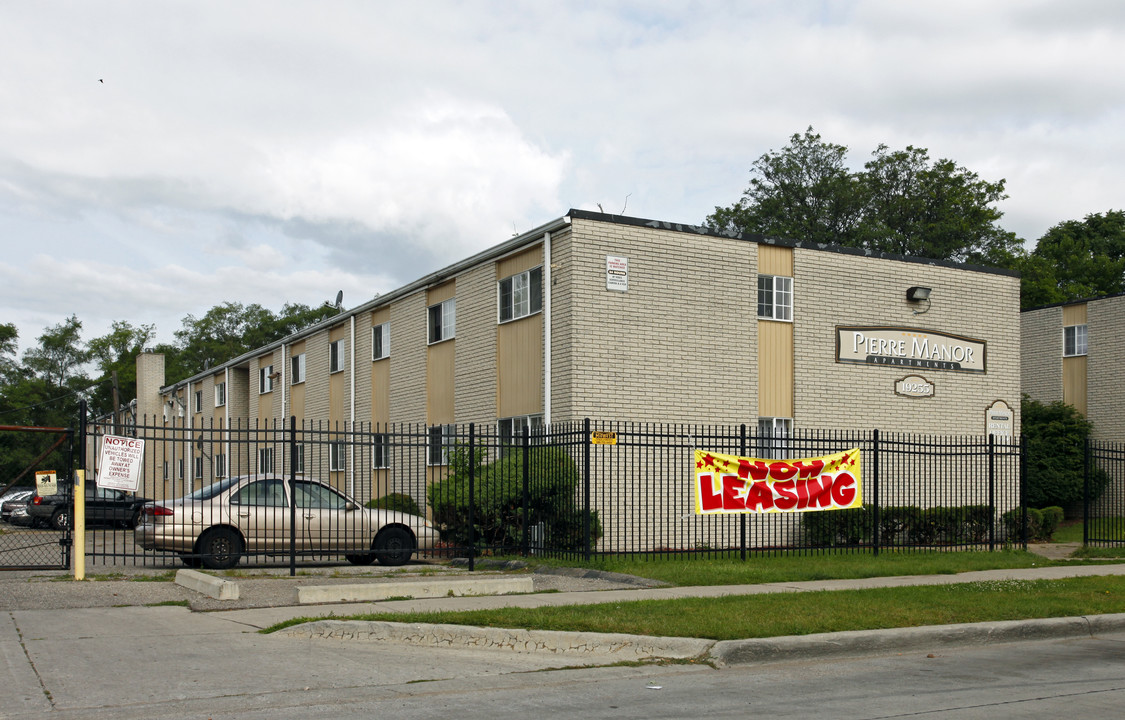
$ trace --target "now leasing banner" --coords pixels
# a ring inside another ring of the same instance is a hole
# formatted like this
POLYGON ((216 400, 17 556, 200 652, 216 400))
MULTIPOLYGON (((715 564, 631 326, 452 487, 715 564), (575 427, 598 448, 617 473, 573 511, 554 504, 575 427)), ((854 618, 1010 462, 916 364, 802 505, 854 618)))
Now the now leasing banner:
POLYGON ((859 448, 846 451, 820 457, 792 460, 764 460, 695 450, 695 514, 724 514, 816 511, 862 507, 861 454, 859 448))

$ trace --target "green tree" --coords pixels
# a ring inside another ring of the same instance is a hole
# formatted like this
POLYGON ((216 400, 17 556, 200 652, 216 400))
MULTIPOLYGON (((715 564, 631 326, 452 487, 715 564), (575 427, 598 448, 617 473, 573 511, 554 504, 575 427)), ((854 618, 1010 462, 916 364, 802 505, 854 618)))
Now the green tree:
MULTIPOLYGON (((1051 506, 1072 507, 1081 501, 1083 496, 1085 443, 1093 426, 1074 406, 1058 401, 1043 404, 1024 395, 1021 407, 1021 423, 1023 432, 1027 439, 1027 503, 1030 507, 1041 508, 1051 506)), ((1095 500, 1099 496, 1108 479, 1103 471, 1095 470, 1091 485, 1095 500)))
POLYGON ((1039 240, 1034 250, 1020 265, 1022 281, 1022 306, 1026 308, 1079 299, 1104 296, 1125 292, 1125 211, 1112 211, 1087 215, 1083 220, 1068 220, 1053 226, 1039 240))
POLYGON ((113 412, 113 382, 115 372, 118 389, 118 403, 124 404, 136 397, 136 358, 150 342, 154 336, 155 326, 149 325, 133 326, 129 321, 115 321, 110 332, 103 336, 90 340, 87 348, 100 373, 101 382, 93 389, 89 398, 90 412, 93 416, 113 412))
POLYGON ((896 152, 881 144, 860 172, 847 170, 848 147, 826 142, 810 126, 803 135, 794 134, 785 148, 764 154, 754 163, 749 187, 733 207, 717 207, 705 222, 719 231, 756 233, 898 254, 1011 267, 1023 253, 1017 236, 996 225, 1002 214, 994 205, 1005 198, 1003 180, 991 183, 948 159, 931 160, 926 149, 909 146, 896 152))
POLYGON ((225 302, 215 306, 199 318, 189 314, 183 319, 182 327, 174 333, 176 343, 158 345, 155 351, 164 353, 166 358, 166 375, 170 381, 179 380, 283 338, 339 312, 335 307, 326 303, 316 308, 301 304, 285 304, 279 315, 257 304, 244 305, 234 302, 225 302))

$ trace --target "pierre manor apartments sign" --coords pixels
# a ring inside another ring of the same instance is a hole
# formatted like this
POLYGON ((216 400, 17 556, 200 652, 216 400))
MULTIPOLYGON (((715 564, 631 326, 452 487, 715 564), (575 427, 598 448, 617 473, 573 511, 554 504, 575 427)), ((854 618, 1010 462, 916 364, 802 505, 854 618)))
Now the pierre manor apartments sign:
POLYGON ((931 370, 942 370, 981 373, 986 372, 986 343, 980 340, 935 331, 912 328, 836 326, 836 361, 842 363, 872 364, 931 370))

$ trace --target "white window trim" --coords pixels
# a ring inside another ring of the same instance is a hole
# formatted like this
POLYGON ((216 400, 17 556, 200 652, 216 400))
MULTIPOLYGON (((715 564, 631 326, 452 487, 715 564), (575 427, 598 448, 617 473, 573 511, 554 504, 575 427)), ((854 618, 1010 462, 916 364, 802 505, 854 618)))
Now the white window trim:
POLYGON ((504 324, 535 315, 541 313, 543 308, 542 266, 538 266, 502 279, 497 284, 497 318, 498 324, 504 324), (510 317, 504 318, 504 283, 511 283, 511 289, 509 293, 511 304, 510 317), (532 273, 539 271, 539 286, 538 303, 535 302, 536 298, 532 293, 532 273), (516 298, 517 284, 522 284, 522 289, 525 296, 519 304, 527 306, 518 308, 516 298))
POLYGON ((497 419, 497 434, 499 439, 514 445, 520 442, 525 428, 536 429, 544 427, 544 415, 541 413, 531 414, 497 419), (505 423, 510 424, 510 435, 504 434, 504 427, 505 423))
POLYGON ((372 444, 372 469, 386 469, 390 468, 390 435, 385 433, 377 433, 373 435, 372 444))
POLYGON ((197 456, 193 458, 193 479, 202 479, 203 475, 204 460, 203 456, 197 456))
POLYGON ((427 307, 427 344, 430 345, 454 339, 456 335, 456 298, 451 298, 442 302, 427 307), (432 340, 433 328, 431 318, 432 309, 441 307, 441 337, 432 340))
POLYGON ((273 372, 273 364, 270 365, 259 367, 259 395, 270 393, 273 389, 273 380, 272 376, 273 372))
POLYGON ((258 449, 257 473, 273 473, 275 468, 273 447, 265 447, 258 449))
POLYGON ((224 381, 216 384, 214 389, 215 395, 215 407, 222 407, 226 405, 226 383, 224 381))
POLYGON ((294 473, 303 475, 305 471, 305 448, 304 444, 296 444, 295 446, 294 473))
POLYGON ((390 357, 390 323, 386 322, 372 327, 372 361, 385 359, 390 357), (380 342, 382 354, 376 356, 376 341, 375 343, 376 332, 380 334, 380 342))
POLYGON ((1088 355, 1088 328, 1087 324, 1078 324, 1063 327, 1063 357, 1079 357, 1088 355), (1074 330, 1074 346, 1073 351, 1068 352, 1068 348, 1067 335, 1069 330, 1074 330), (1081 351, 1079 351, 1079 335, 1081 335, 1081 351), (1078 331, 1081 327, 1081 332, 1078 331))
POLYGON ((451 424, 431 425, 427 434, 427 447, 426 458, 428 466, 445 466, 449 464, 449 451, 454 446, 456 438, 455 425, 451 424), (433 447, 435 428, 441 428, 441 450, 440 461, 436 462, 434 457, 435 451, 433 447))
POLYGON ((193 395, 194 407, 194 412, 197 414, 201 414, 203 411, 203 395, 202 390, 196 390, 193 395))
MULTIPOLYGON (((758 275, 759 280, 767 277, 772 279, 770 316, 757 314, 759 319, 781 322, 793 322, 793 308, 795 296, 793 278, 789 276, 773 275, 763 273, 758 275), (789 303, 779 306, 778 299, 779 294, 788 296, 789 303), (783 307, 788 317, 779 317, 778 309, 783 307), (789 286, 785 289, 779 291, 778 284, 789 286)), ((757 297, 755 297, 756 309, 758 306, 757 297)), ((756 295, 758 291, 756 283, 755 288, 756 295)))
POLYGON ((214 456, 214 470, 216 478, 223 478, 227 477, 226 464, 226 455, 223 453, 219 453, 214 456))
POLYGON ((296 355, 291 356, 290 360, 291 368, 291 385, 297 385, 305 382, 306 372, 306 354, 303 352, 296 355))
POLYGON ((341 441, 334 441, 329 443, 329 472, 336 472, 344 471, 347 465, 346 458, 347 454, 346 449, 346 444, 341 441))
POLYGON ((329 366, 330 374, 333 374, 344 371, 346 367, 346 343, 345 339, 341 339, 329 342, 329 366), (335 363, 332 361, 335 357, 335 363))
POLYGON ((792 418, 782 417, 773 417, 759 416, 758 421, 758 433, 756 454, 763 459, 786 459, 787 454, 786 450, 791 446, 793 423, 792 418), (763 437, 762 429, 764 423, 768 423, 770 427, 770 434, 768 438, 763 437))

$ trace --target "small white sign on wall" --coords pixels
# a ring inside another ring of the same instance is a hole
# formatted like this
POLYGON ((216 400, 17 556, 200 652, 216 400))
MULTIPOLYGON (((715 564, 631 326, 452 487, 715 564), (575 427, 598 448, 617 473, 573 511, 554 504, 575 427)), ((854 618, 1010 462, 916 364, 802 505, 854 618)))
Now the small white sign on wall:
POLYGON ((986 409, 986 434, 998 436, 1012 436, 1014 432, 1014 414, 1010 406, 1005 402, 1001 400, 997 400, 986 409))
POLYGON ((623 292, 628 290, 628 258, 619 256, 612 256, 606 255, 606 289, 612 291, 619 291, 623 292))
POLYGON ((110 488, 135 493, 139 489, 144 453, 144 439, 107 435, 102 438, 97 474, 96 483, 99 488, 110 488))

